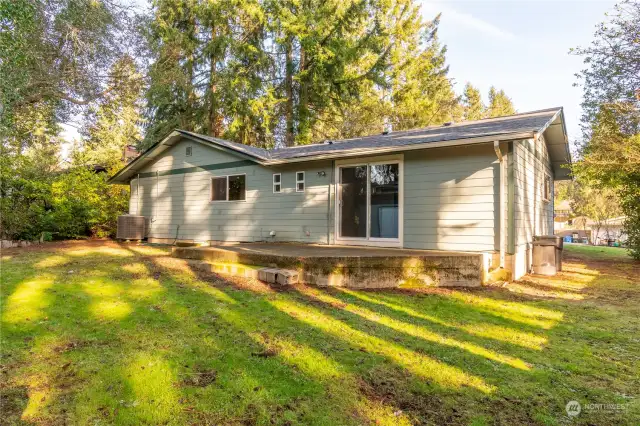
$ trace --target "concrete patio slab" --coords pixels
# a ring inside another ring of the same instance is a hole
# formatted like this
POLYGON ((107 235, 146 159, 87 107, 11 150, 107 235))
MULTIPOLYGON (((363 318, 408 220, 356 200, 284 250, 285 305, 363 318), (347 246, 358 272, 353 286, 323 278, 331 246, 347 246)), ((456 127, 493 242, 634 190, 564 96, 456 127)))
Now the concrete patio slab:
POLYGON ((426 286, 478 286, 482 284, 486 268, 486 261, 481 253, 473 253, 343 246, 277 243, 239 243, 200 247, 173 247, 172 252, 173 256, 188 259, 195 259, 218 263, 226 263, 290 269, 298 272, 299 282, 324 286, 340 286, 354 288, 374 288, 426 286))

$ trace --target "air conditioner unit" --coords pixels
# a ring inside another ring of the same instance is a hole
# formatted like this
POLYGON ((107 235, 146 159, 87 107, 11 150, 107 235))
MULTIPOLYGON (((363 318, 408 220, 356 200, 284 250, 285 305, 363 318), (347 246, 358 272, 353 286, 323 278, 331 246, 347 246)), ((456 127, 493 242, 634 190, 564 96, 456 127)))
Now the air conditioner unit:
POLYGON ((144 216, 130 215, 122 215, 118 217, 117 230, 117 239, 130 240, 141 240, 145 238, 146 234, 146 219, 144 216))

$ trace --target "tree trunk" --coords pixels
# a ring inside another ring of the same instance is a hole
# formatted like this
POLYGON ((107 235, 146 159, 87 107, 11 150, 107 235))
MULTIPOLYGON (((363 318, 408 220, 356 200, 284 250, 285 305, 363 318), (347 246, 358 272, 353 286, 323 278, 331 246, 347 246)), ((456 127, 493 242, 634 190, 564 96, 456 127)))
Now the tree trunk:
MULTIPOLYGON (((188 83, 186 89, 186 104, 184 114, 181 120, 181 126, 184 130, 193 131, 194 129, 194 122, 193 118, 194 114, 195 97, 195 93, 193 85, 194 77, 194 63, 195 59, 193 50, 186 52, 186 71, 188 78, 188 83)), ((194 33, 193 34, 197 33, 196 22, 194 15, 192 14, 189 20, 191 24, 190 30, 194 33)))
POLYGON ((286 123, 285 146, 293 146, 295 141, 295 126, 294 117, 293 80, 293 75, 294 71, 292 38, 288 37, 285 43, 286 62, 285 79, 285 90, 286 98, 285 113, 286 123))
POLYGON ((298 133, 302 140, 308 141, 308 135, 310 130, 308 104, 308 87, 309 77, 305 74, 306 68, 306 58, 304 49, 301 45, 300 52, 300 61, 299 70, 301 74, 300 85, 300 96, 298 108, 298 118, 299 126, 298 133))
MULTIPOLYGON (((217 88, 217 75, 216 52, 212 49, 210 56, 210 98, 208 116, 209 114, 209 126, 208 130, 210 135, 216 137, 220 137, 221 133, 221 122, 219 112, 219 106, 217 88)), ((213 43, 217 36, 215 28, 212 28, 211 33, 211 42, 213 43)))

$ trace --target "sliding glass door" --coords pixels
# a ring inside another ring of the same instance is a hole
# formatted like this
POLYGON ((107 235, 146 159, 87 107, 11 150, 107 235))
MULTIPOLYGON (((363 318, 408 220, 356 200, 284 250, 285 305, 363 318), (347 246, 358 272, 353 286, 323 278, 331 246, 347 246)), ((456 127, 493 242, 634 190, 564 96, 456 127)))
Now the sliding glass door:
POLYGON ((383 246, 385 242, 394 241, 399 241, 401 216, 400 211, 400 183, 401 175, 400 162, 377 162, 364 164, 339 166, 338 170, 339 184, 338 197, 338 239, 346 240, 371 242, 373 246, 378 241, 383 246))
POLYGON ((340 169, 340 193, 341 207, 340 236, 348 238, 367 238, 367 206, 368 202, 367 175, 367 166, 365 166, 345 167, 340 169))

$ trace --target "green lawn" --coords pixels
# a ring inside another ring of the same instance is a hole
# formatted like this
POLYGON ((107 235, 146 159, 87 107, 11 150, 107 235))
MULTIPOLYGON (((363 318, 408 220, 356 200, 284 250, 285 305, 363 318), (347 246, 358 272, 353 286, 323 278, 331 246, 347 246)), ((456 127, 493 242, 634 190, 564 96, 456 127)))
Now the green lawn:
POLYGON ((36 248, 5 250, 2 255, 1 420, 8 424, 325 424, 329 425, 366 424, 640 424, 640 265, 622 257, 601 256, 603 252, 568 246, 564 273, 556 278, 531 278, 512 285, 469 290, 375 291, 330 290, 311 287, 274 288, 255 281, 196 275, 182 260, 170 258, 163 248, 102 242, 53 244, 36 248), (574 399, 584 407, 578 416, 568 417, 564 406, 574 399), (586 404, 621 404, 602 411, 586 404))
POLYGON ((623 260, 628 260, 629 256, 629 252, 626 248, 602 246, 596 246, 577 244, 569 244, 565 243, 564 246, 572 255, 591 255, 593 258, 623 260))

